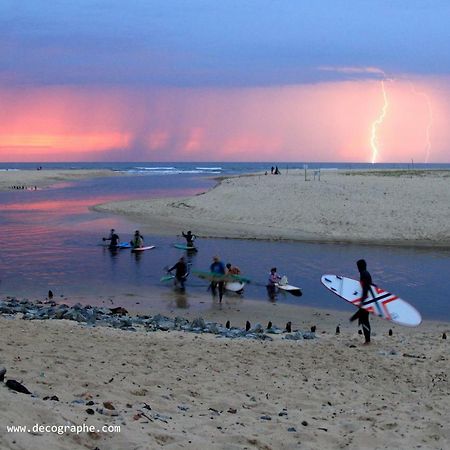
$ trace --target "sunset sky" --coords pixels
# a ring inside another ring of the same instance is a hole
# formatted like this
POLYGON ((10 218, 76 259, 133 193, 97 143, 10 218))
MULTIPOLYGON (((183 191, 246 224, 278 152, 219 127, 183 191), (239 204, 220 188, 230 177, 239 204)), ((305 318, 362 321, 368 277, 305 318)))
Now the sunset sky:
POLYGON ((0 161, 344 161, 383 162, 450 162, 450 1, 440 0, 321 0, 313 1, 291 0, 159 0, 69 0, 0 0, 0 161))

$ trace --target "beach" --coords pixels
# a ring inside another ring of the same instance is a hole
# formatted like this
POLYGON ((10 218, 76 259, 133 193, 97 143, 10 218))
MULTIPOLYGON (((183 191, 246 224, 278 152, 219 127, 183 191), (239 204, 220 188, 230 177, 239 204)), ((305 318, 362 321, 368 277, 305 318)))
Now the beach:
POLYGON ((190 229, 199 236, 253 239, 293 240, 317 242, 344 242, 414 246, 450 247, 450 171, 397 171, 393 170, 363 171, 322 171, 320 181, 313 171, 308 172, 306 182, 303 170, 296 170, 276 176, 263 174, 223 178, 211 191, 193 197, 115 202, 95 206, 95 210, 128 216, 144 224, 147 232, 163 234, 178 234, 181 228, 190 229))
MULTIPOLYGON (((18 380, 34 395, 14 392, 0 382, 0 449, 46 448, 51 449, 264 449, 409 449, 444 450, 450 437, 447 424, 448 396, 448 346, 449 322, 424 321, 418 328, 402 327, 372 316, 372 343, 366 347, 355 323, 348 320, 354 309, 350 306, 343 312, 288 304, 228 296, 220 306, 204 289, 200 295, 196 290, 187 308, 186 298, 158 285, 155 289, 143 289, 139 297, 118 289, 114 296, 102 296, 97 292, 72 298, 70 293, 55 292, 58 302, 92 304, 127 308, 133 314, 180 316, 192 321, 201 315, 202 319, 245 329, 246 321, 266 328, 269 321, 284 330, 287 323, 307 334, 315 327, 314 339, 287 340, 288 333, 270 334, 271 340, 220 337, 209 332, 126 330, 65 320, 23 320, 20 315, 0 315, 0 366, 7 369, 5 380, 18 380), (31 432, 8 432, 8 426, 26 426, 31 432), (61 434, 38 426, 69 427, 61 434), (83 425, 95 427, 92 431, 73 432, 83 425)), ((416 246, 449 246, 449 173, 444 171, 406 172, 384 171, 370 172, 322 171, 320 182, 310 170, 306 181, 302 170, 276 176, 259 174, 224 178, 210 191, 193 197, 115 202, 95 206, 96 210, 126 216, 141 224, 145 234, 178 235, 181 229, 191 229, 196 235, 248 239, 329 241, 416 246)), ((58 182, 114 174, 110 171, 26 171, 22 184, 44 187, 58 182)), ((0 174, 4 189, 14 183, 9 173, 0 174)), ((43 300, 42 291, 29 297, 43 300)), ((311 299, 318 293, 304 292, 311 299)))
POLYGON ((447 425, 448 399, 448 341, 442 339, 442 333, 450 330, 447 323, 426 322, 416 329, 395 326, 380 319, 372 319, 373 343, 364 347, 356 325, 348 323, 348 314, 260 302, 244 302, 238 305, 230 301, 210 313, 214 321, 242 327, 246 320, 265 322, 269 319, 282 328, 289 319, 295 329, 307 330, 316 324, 316 339, 291 341, 275 335, 272 341, 218 338, 214 335, 179 331, 133 332, 101 327, 94 328, 68 320, 28 321, 17 316, 0 318, 0 365, 7 368, 6 379, 14 379, 24 384, 35 396, 13 392, 0 385, 2 426, 17 425, 93 425, 100 430, 105 425, 120 426, 120 432, 56 433, 41 431, 29 433, 0 433, 0 447, 6 449, 48 448, 55 449, 182 449, 336 449, 340 448, 355 449, 444 449, 450 437, 447 425), (334 334, 339 322, 340 335, 334 334))
POLYGON ((77 169, 55 170, 38 169, 34 170, 5 170, 0 172, 0 190, 23 189, 45 188, 51 185, 62 182, 73 181, 90 178, 115 176, 120 175, 116 172, 105 169, 98 170, 90 169, 77 169))

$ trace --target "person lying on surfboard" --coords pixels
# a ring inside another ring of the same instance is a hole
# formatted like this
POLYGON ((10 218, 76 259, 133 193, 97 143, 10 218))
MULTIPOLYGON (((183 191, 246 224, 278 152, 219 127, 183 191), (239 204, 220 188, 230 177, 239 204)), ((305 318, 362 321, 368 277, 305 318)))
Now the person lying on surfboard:
POLYGON ((144 239, 142 235, 140 234, 139 230, 136 230, 134 235, 132 241, 130 242, 133 248, 134 249, 138 248, 142 248, 144 244, 144 239))
POLYGON ((274 300, 276 293, 277 285, 282 278, 277 272, 277 268, 273 267, 270 271, 267 287, 268 294, 270 299, 274 300))
POLYGON ((362 288, 362 294, 360 306, 357 311, 350 319, 351 323, 358 318, 358 324, 362 326, 363 331, 365 339, 365 345, 370 344, 371 328, 369 318, 369 312, 365 309, 361 307, 364 303, 364 301, 368 298, 368 294, 370 287, 372 284, 372 279, 370 274, 367 270, 367 262, 363 259, 357 260, 357 267, 360 274, 360 281, 362 288))
POLYGON ((166 271, 170 272, 175 269, 175 286, 179 285, 180 289, 184 291, 185 289, 185 282, 189 273, 188 272, 188 267, 185 261, 185 257, 180 257, 180 258, 177 263, 176 263, 170 268, 166 271))
POLYGON ((187 231, 187 233, 182 232, 182 236, 186 239, 186 243, 188 247, 194 247, 194 241, 197 237, 196 235, 192 234, 192 232, 191 231, 187 231))
MULTIPOLYGON (((210 272, 219 275, 225 275, 225 266, 218 256, 214 256, 213 261, 210 267, 210 272)), ((218 289, 219 295, 219 302, 223 302, 222 301, 224 290, 225 281, 216 281, 212 280, 210 285, 211 291, 214 297, 216 294, 216 289, 218 289)))

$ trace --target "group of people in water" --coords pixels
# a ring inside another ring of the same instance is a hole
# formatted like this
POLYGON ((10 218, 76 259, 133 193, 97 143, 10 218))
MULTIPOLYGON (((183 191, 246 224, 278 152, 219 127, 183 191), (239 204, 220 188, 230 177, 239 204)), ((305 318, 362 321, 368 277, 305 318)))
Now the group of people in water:
MULTIPOLYGON (((357 311, 350 319, 350 321, 358 320, 358 324, 362 327, 366 345, 370 343, 371 329, 369 318, 369 312, 363 308, 364 304, 368 297, 372 282, 371 276, 367 269, 367 262, 363 259, 359 259, 356 264, 359 272, 362 289, 362 293, 361 302, 357 311)), ((227 281, 226 275, 241 275, 240 267, 234 266, 230 263, 224 264, 218 256, 214 256, 210 268, 210 273, 212 277, 209 288, 213 296, 219 295, 219 301, 221 304, 224 294, 226 281, 227 281)), ((167 269, 168 274, 174 272, 174 285, 182 291, 185 291, 185 285, 189 272, 189 267, 183 255, 173 266, 167 269)), ((275 299, 277 288, 282 278, 277 272, 277 268, 272 266, 269 276, 266 287, 270 299, 275 299)), ((121 245, 119 236, 112 228, 109 237, 102 240, 110 242, 109 249, 116 249, 121 245)), ((130 244, 133 249, 144 247, 144 239, 139 230, 136 230, 130 244)), ((196 249, 194 243, 197 237, 190 230, 181 234, 185 239, 187 248, 196 249)))

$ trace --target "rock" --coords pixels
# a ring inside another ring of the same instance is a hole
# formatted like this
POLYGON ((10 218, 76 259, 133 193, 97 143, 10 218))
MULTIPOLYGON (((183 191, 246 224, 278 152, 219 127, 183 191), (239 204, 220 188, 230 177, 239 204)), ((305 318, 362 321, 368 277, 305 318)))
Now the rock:
POLYGON ((4 377, 7 371, 7 369, 3 367, 0 367, 0 382, 3 382, 4 381, 4 377))
POLYGON ((391 336, 393 335, 393 333, 392 329, 389 329, 388 335, 391 336))
POLYGON ((31 395, 31 392, 23 385, 15 380, 7 380, 6 383, 5 383, 8 388, 17 392, 23 393, 26 394, 31 395))
POLYGON ((227 412, 231 414, 235 414, 237 413, 237 409, 233 408, 229 408, 227 412))
POLYGON ((338 326, 337 325, 335 333, 336 335, 340 334, 340 327, 338 326))
POLYGON ((290 321, 286 323, 286 326, 285 331, 289 333, 293 332, 292 331, 292 325, 291 321, 290 321))
POLYGON ((200 317, 201 318, 197 318, 192 321, 191 326, 192 329, 198 329, 203 330, 206 326, 204 319, 200 317))
POLYGON ((105 401, 107 402, 103 402, 103 405, 106 409, 111 410, 115 410, 115 408, 111 402, 109 401, 105 401))
POLYGON ((304 426, 308 426, 308 422, 305 420, 300 423, 304 426))
POLYGON ((86 408, 86 413, 90 415, 94 415, 95 413, 95 412, 92 408, 88 408, 87 410, 86 408))
POLYGON ((125 308, 121 307, 117 307, 113 308, 109 308, 109 309, 113 315, 119 315, 121 316, 128 315, 128 311, 125 308))
POLYGON ((314 325, 315 326, 311 326, 310 331, 311 333, 315 333, 316 331, 316 326, 314 325))
POLYGON ((264 415, 260 417, 261 420, 265 420, 269 421, 273 419, 268 415, 264 415))
POLYGON ((246 321, 246 325, 245 329, 248 333, 249 329, 250 331, 251 325, 249 321, 246 321))
POLYGON ((267 330, 273 329, 272 328, 272 323, 273 322, 269 321, 267 326, 267 330))
POLYGON ((250 333, 263 333, 264 331, 264 329, 261 324, 257 323, 254 327, 247 331, 250 331, 250 333))
POLYGON ((289 432, 296 432, 297 431, 295 427, 290 427, 286 430, 289 432))
POLYGON ((230 329, 231 325, 229 319, 226 323, 225 327, 228 329, 230 329))
POLYGON ((444 332, 442 336, 442 339, 445 339, 443 340, 447 339, 447 336, 445 332, 444 332))

